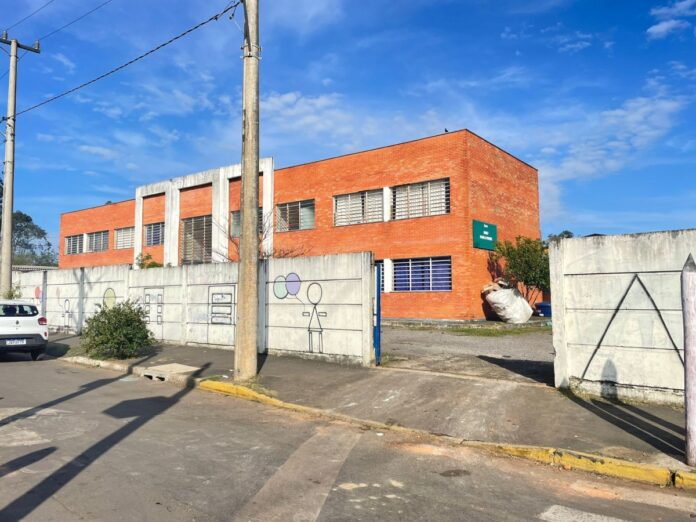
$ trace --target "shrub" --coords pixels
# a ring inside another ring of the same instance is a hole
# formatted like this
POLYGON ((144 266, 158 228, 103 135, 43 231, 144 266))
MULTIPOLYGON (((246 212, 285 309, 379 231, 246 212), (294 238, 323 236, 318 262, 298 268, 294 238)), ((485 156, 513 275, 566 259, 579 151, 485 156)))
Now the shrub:
POLYGON ((152 259, 152 255, 148 253, 143 256, 142 254, 139 254, 136 259, 135 264, 141 269, 156 268, 164 266, 152 259))
POLYGON ((491 257, 502 271, 503 278, 513 285, 517 286, 520 291, 530 303, 534 302, 540 293, 550 290, 549 259, 547 247, 541 240, 519 236, 514 243, 507 241, 498 242, 495 251, 491 257))
POLYGON ((146 314, 142 307, 137 303, 128 300, 109 307, 103 307, 92 317, 86 320, 86 326, 83 330, 81 345, 89 356, 101 359, 123 359, 135 357, 139 355, 154 343, 154 338, 148 329, 145 320, 146 314))

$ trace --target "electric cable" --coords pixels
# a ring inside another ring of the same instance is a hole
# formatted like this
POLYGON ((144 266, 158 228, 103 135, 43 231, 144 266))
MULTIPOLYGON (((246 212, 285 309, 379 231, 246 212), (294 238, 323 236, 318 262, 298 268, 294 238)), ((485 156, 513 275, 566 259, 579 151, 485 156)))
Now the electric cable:
MULTIPOLYGON (((206 20, 192 27, 154 48, 123 64, 89 81, 83 83, 77 86, 20 111, 15 114, 15 118, 66 96, 108 77, 120 71, 154 53, 184 37, 211 22, 216 21, 222 16, 229 12, 235 10, 242 2, 242 0, 238 0, 220 12, 212 16, 206 20)), ((8 117, 2 117, 0 121, 6 121, 8 117)))
POLYGON ((25 21, 37 14, 44 9, 54 2, 56 0, 50 0, 44 4, 28 15, 6 28, 6 32, 16 27, 25 21))
POLYGON ((50 32, 45 35, 37 39, 40 41, 42 41, 56 34, 86 17, 105 6, 114 0, 107 0, 102 3, 66 24, 50 32))

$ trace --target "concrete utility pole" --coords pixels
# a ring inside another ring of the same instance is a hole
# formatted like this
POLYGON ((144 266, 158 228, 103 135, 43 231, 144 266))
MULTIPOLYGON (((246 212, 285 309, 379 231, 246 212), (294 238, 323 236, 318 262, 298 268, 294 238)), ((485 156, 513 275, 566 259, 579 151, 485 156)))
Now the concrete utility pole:
POLYGON ((0 294, 5 295, 12 289, 12 241, 13 219, 13 202, 14 182, 15 148, 16 94, 18 49, 39 53, 40 49, 38 40, 32 48, 21 44, 15 39, 9 40, 7 32, 3 32, 0 43, 10 45, 10 56, 8 101, 4 169, 4 179, 2 209, 2 221, 0 259, 0 294))
POLYGON ((689 466, 696 466, 696 263, 690 254, 681 273, 682 306, 684 330, 685 387, 686 435, 686 461, 689 466))
POLYGON ((258 298, 258 262, 259 252, 258 219, 259 151, 259 65, 260 57, 259 34, 259 0, 244 0, 245 20, 245 37, 243 49, 243 64, 244 70, 243 93, 242 178, 241 197, 241 221, 238 318, 235 351, 234 379, 238 381, 244 381, 257 376, 258 298))

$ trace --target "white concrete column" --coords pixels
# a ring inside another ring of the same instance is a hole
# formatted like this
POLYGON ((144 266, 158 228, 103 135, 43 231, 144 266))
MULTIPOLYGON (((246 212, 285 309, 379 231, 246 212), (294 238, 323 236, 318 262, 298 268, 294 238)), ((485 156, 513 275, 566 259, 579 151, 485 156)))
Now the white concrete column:
POLYGON ((568 239, 552 240, 549 248, 552 315, 553 345, 555 353, 554 362, 554 371, 555 387, 560 388, 566 388, 570 387, 569 355, 565 332, 564 269, 564 244, 568 239))
POLYGON ((212 262, 218 263, 225 262, 229 260, 229 209, 229 182, 226 170, 222 167, 213 179, 212 190, 212 262))
POLYGON ((390 259, 383 259, 383 279, 384 293, 393 292, 393 273, 394 275, 393 261, 390 259))
POLYGON ((392 191, 391 187, 383 187, 383 220, 386 222, 391 220, 392 191))
POLYGON ((164 254, 164 265, 179 266, 179 238, 180 216, 180 186, 170 182, 165 192, 165 227, 164 254))
POLYGON ((264 230, 262 248, 263 252, 269 255, 273 253, 274 237, 274 163, 272 158, 266 158, 261 160, 260 164, 260 168, 263 173, 262 184, 263 182, 263 193, 262 208, 264 230))
POLYGON ((143 240, 143 197, 139 188, 136 191, 135 211, 134 228, 134 238, 133 261, 133 265, 134 269, 138 269, 137 260, 142 254, 143 240))

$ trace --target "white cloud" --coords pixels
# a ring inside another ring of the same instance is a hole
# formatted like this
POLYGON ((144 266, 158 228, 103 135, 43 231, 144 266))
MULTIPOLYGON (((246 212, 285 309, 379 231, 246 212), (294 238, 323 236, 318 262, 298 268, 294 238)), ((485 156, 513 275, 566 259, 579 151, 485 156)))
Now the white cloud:
POLYGON ((536 82, 543 81, 538 74, 534 74, 525 67, 517 66, 509 66, 495 72, 488 76, 476 78, 462 79, 458 79, 440 78, 424 82, 406 91, 409 94, 418 96, 423 94, 442 93, 455 96, 462 91, 468 89, 501 89, 526 87, 536 82))
POLYGON ((123 196, 132 194, 130 193, 132 192, 123 187, 112 186, 112 185, 101 184, 99 185, 94 185, 90 188, 97 192, 108 194, 123 196))
POLYGON ((591 46, 590 42, 586 40, 581 40, 572 43, 568 43, 561 46, 558 50, 561 53, 574 53, 582 50, 586 48, 591 46))
MULTIPOLYGON (((591 46, 594 39, 595 39, 595 35, 578 31, 568 31, 566 32, 562 32, 551 38, 552 45, 557 47, 559 53, 576 53, 591 46)), ((558 27, 558 30, 562 30, 562 27, 558 27)))
POLYGON ((343 18, 345 0, 274 0, 268 10, 261 14, 268 19, 268 22, 272 25, 305 35, 322 29, 326 26, 335 23, 343 18))
POLYGON ((653 40, 666 38, 670 33, 678 32, 690 27, 690 23, 684 20, 669 19, 671 20, 663 20, 652 26, 646 31, 648 38, 653 40))
POLYGON ((689 68, 684 64, 677 61, 673 61, 669 63, 671 69, 673 73, 682 78, 690 80, 696 80, 696 68, 689 68))
POLYGON ((116 150, 101 146, 91 145, 81 145, 77 148, 82 152, 99 157, 105 160, 113 160, 119 157, 120 153, 116 150))
POLYGON ((159 126, 154 125, 149 128, 150 132, 159 138, 159 143, 164 146, 177 142, 181 136, 180 132, 176 129, 169 130, 159 126))
POLYGON ((75 63, 62 53, 57 53, 52 55, 52 57, 64 66, 66 70, 69 74, 73 74, 76 68, 75 63))
POLYGON ((650 13, 654 16, 660 18, 675 18, 692 16, 696 16, 696 0, 678 0, 669 5, 653 8, 650 13))

